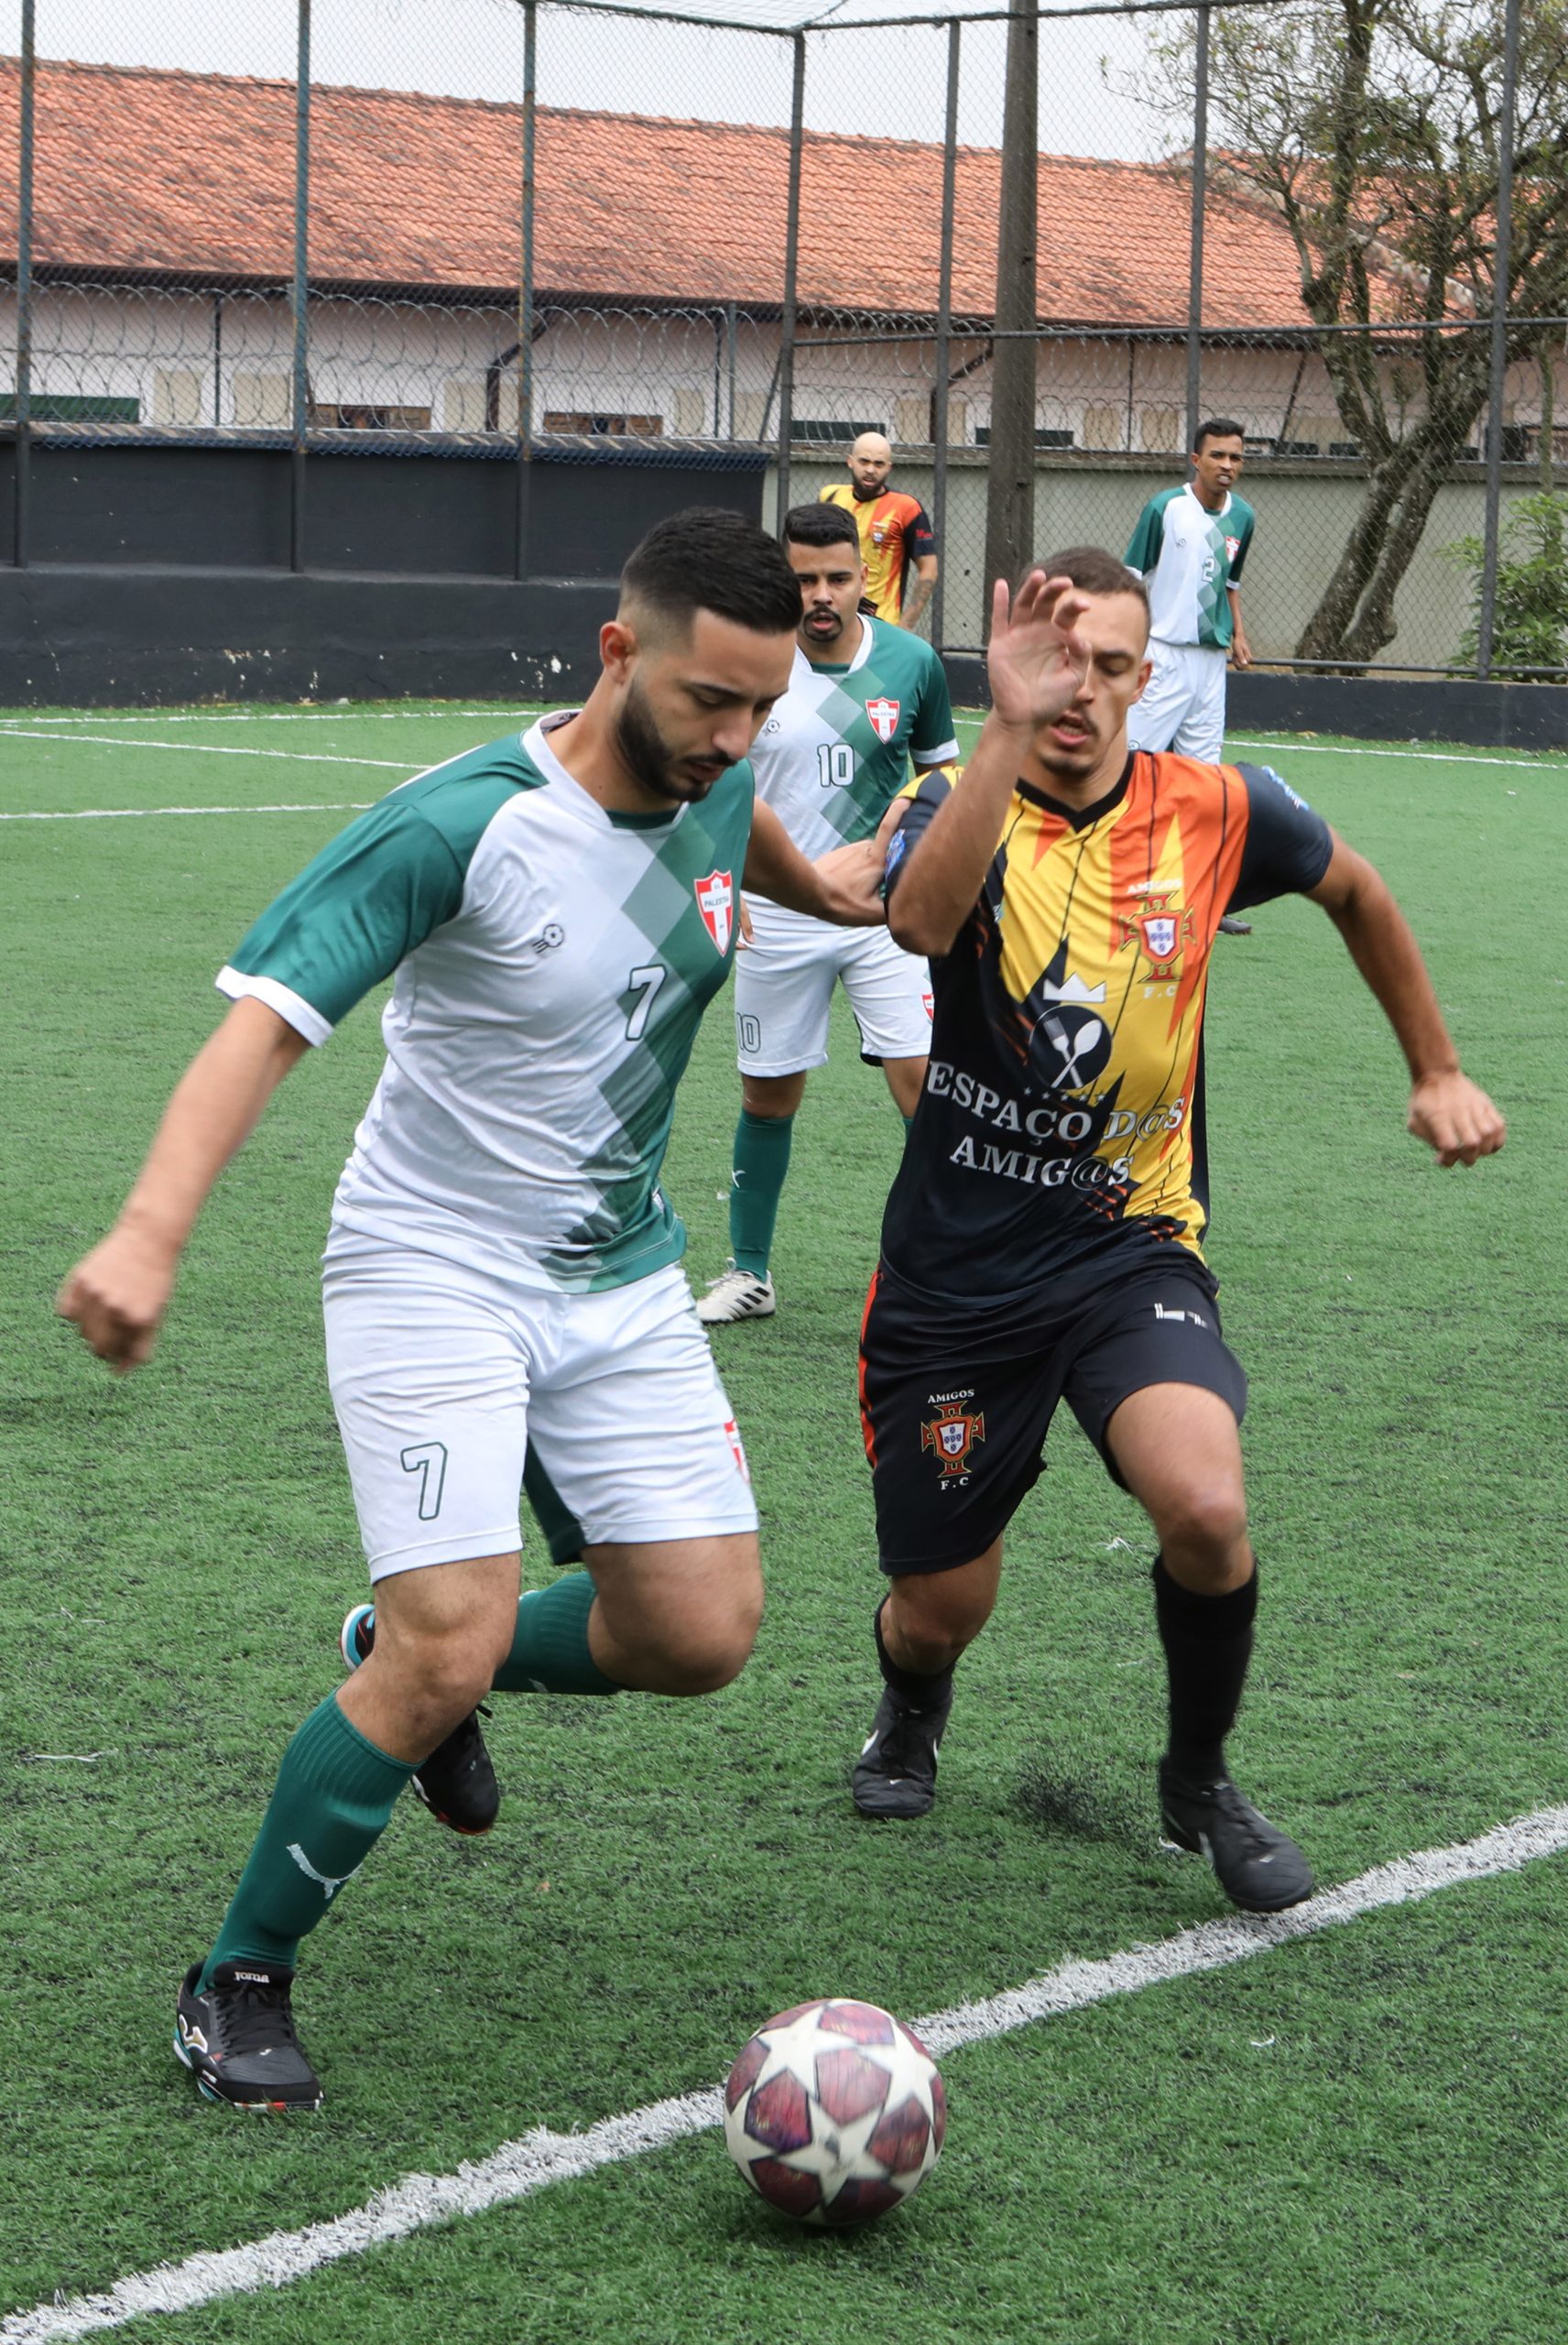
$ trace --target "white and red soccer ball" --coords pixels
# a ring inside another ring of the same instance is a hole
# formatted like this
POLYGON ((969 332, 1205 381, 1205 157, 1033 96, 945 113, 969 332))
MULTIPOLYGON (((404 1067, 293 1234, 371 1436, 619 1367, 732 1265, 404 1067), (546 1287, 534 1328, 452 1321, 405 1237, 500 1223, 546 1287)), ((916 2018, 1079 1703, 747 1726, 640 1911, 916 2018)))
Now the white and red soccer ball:
POLYGON ((731 2070, 724 2091, 724 2132, 729 2153, 752 2187, 773 2205, 808 2224, 840 2228, 867 2221, 903 2202, 931 2170, 942 2149, 946 2122, 945 2094, 936 2065, 913 2034, 880 2007, 853 2001, 829 2000, 796 2006, 769 2020, 746 2044, 731 2070))

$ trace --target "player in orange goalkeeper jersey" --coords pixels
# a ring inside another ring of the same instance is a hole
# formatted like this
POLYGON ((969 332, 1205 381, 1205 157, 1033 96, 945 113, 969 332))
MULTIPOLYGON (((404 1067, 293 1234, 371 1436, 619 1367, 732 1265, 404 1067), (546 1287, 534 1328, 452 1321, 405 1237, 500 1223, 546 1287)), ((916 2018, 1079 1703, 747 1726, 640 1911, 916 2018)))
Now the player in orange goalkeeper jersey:
POLYGON ((911 629, 918 625, 930 599, 938 573, 936 540, 931 522, 916 497, 887 486, 892 462, 892 449, 884 435, 871 431, 857 436, 848 455, 849 480, 822 489, 819 501, 834 502, 851 512, 855 520, 867 574, 866 594, 877 618, 911 629))

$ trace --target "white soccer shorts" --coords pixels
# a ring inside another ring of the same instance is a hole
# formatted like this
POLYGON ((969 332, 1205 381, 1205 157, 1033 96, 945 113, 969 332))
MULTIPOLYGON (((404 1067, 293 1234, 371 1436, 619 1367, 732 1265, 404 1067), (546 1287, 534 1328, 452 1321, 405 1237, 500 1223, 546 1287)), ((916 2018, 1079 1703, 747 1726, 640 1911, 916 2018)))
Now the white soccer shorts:
POLYGON ((931 1023, 931 980, 927 960, 901 950, 885 929, 846 929, 749 897, 754 939, 736 959, 735 1006, 738 1063, 742 1073, 768 1078, 807 1071, 827 1063, 831 1000, 835 983, 842 982, 857 1022, 864 1053, 883 1060, 914 1059, 930 1053, 931 1023))
POLYGON ((1128 712, 1128 739, 1133 749, 1176 752, 1206 762, 1219 762, 1223 755, 1227 653, 1218 648, 1169 643, 1151 638, 1149 649, 1154 670, 1142 698, 1128 712))
POLYGON ((539 1292, 474 1266, 335 1232, 323 1268, 328 1373, 372 1580, 441 1563, 514 1552, 520 1546, 519 1487, 529 1443, 590 1543, 676 1540, 754 1532, 757 1519, 742 1445, 681 1267, 675 1264, 626 1285, 593 1293, 539 1292))

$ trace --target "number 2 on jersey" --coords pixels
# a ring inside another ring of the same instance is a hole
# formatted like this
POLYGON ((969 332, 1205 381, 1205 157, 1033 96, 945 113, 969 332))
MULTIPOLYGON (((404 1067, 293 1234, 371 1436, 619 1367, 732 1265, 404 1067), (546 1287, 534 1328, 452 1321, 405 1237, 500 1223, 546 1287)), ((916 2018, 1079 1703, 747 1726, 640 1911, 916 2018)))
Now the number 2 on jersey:
POLYGON ((623 1001, 629 993, 638 997, 628 1008, 626 1020, 626 1039, 634 1042, 643 1039, 652 1005, 666 979, 668 972, 662 965, 653 964, 633 968, 630 972, 623 1001))
POLYGON ((820 745, 817 751, 820 781, 822 788, 849 786, 855 779, 856 760, 853 748, 845 742, 836 741, 831 744, 820 745))

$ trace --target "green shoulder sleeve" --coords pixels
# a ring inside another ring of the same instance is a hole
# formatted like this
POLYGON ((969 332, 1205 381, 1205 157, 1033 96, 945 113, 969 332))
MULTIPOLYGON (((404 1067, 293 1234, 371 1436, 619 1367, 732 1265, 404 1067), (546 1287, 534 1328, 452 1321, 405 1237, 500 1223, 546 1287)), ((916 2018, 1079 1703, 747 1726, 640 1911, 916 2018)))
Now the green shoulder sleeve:
POLYGON ((927 645, 928 658, 924 664, 918 709, 910 737, 911 753, 918 758, 947 749, 956 738, 950 693, 944 669, 938 654, 927 645))
POLYGON ((1162 545, 1165 495, 1162 493, 1146 503, 1136 527, 1125 558, 1127 566, 1146 576, 1157 565, 1162 545))
POLYGON ((1256 518, 1253 509, 1242 500, 1237 499, 1241 513, 1241 527, 1238 532, 1239 541, 1236 553, 1228 565, 1228 583, 1234 585, 1238 582, 1253 537, 1256 518))
POLYGON ((461 907, 469 862, 489 821, 518 787, 537 786, 539 779, 518 753, 498 756, 480 751, 415 780, 367 810, 329 844, 281 893, 243 938, 220 982, 226 993, 280 988, 315 1012, 323 1031, 318 1040, 461 907), (261 980, 254 989, 228 982, 231 978, 261 980))

